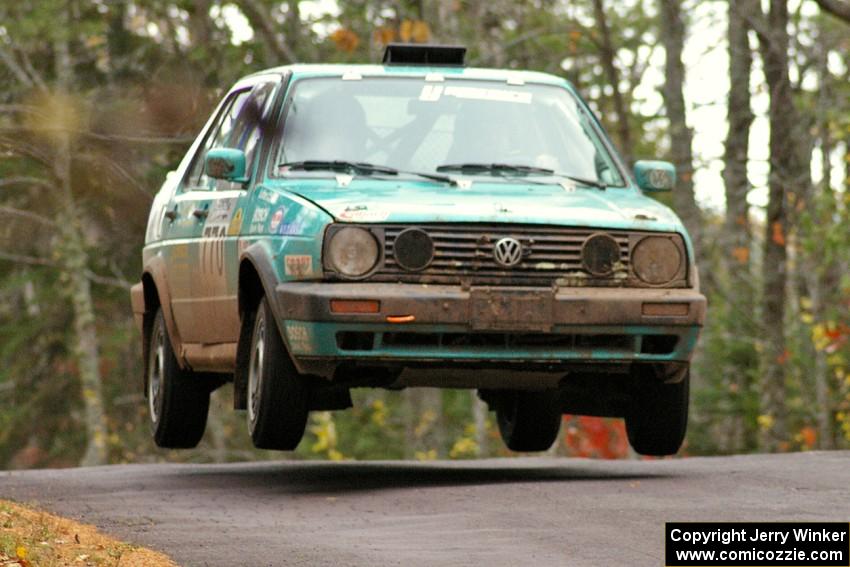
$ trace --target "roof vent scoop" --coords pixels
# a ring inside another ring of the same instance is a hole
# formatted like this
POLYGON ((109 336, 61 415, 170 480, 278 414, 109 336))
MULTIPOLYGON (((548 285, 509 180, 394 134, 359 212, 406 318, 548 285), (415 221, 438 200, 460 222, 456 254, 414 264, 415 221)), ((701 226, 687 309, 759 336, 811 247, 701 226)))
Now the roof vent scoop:
POLYGON ((464 66, 465 62, 466 46, 453 46, 418 44, 391 43, 386 46, 383 57, 383 65, 415 65, 438 66, 464 66))

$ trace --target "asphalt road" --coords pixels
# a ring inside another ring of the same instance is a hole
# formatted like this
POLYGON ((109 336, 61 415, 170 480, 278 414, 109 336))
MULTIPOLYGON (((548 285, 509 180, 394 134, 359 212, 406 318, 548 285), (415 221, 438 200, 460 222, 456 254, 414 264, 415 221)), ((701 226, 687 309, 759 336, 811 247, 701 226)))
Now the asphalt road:
POLYGON ((109 534, 165 552, 183 566, 344 565, 534 565, 662 565, 664 521, 770 520, 850 521, 850 451, 646 461, 602 461, 530 458, 476 461, 416 463, 401 462, 339 463, 285 461, 218 465, 139 465, 0 473, 0 497, 38 505, 97 526, 109 534))

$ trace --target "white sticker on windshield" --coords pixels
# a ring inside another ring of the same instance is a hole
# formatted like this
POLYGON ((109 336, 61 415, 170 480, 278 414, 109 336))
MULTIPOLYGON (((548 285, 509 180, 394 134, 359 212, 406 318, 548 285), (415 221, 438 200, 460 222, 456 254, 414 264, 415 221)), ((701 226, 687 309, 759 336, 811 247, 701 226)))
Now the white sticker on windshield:
POLYGON ((450 96, 461 99, 515 103, 528 104, 532 103, 533 93, 525 91, 485 88, 469 86, 450 86, 444 87, 441 85, 424 85, 420 93, 419 100, 429 102, 436 102, 443 96, 450 96))
POLYGON ((444 87, 441 85, 424 85, 420 94, 419 100, 430 102, 434 102, 439 100, 442 93, 444 87))

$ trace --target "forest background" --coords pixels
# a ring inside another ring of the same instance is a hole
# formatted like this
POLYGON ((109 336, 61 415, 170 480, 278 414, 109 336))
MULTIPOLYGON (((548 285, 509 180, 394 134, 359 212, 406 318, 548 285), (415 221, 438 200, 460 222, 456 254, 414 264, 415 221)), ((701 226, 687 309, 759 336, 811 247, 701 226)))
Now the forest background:
MULTIPOLYGON (((310 1, 286 0, 0 0, 0 325, 0 469, 169 460, 214 461, 282 457, 251 448, 243 413, 233 413, 228 387, 215 392, 206 437, 197 451, 158 451, 150 439, 141 382, 141 343, 130 312, 128 290, 139 274, 144 231, 152 198, 168 171, 174 168, 221 95, 238 78, 254 70, 296 62, 376 62, 389 41, 466 44, 471 65, 542 70, 570 79, 587 99, 627 161, 656 157, 676 163, 681 183, 665 200, 680 214, 694 239, 710 316, 693 366, 691 420, 683 455, 850 448, 850 3, 846 0, 488 0, 310 1)), ((491 417, 472 391, 357 391, 352 411, 312 414, 307 437, 291 458, 364 459, 488 457, 506 455, 491 417)), ((566 416, 554 455, 631 458, 621 421, 566 416)))

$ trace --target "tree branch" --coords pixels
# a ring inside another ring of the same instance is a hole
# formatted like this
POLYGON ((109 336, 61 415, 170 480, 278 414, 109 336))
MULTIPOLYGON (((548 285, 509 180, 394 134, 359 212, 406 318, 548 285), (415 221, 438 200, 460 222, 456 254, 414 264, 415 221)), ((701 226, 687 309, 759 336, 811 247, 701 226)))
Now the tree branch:
POLYGON ((0 41, 0 58, 9 70, 24 87, 31 88, 35 87, 35 82, 17 61, 13 53, 0 41))
POLYGON ((850 3, 840 0, 815 0, 822 10, 850 24, 850 3))
POLYGON ((236 3, 250 23, 251 27, 263 37, 276 57, 288 63, 295 63, 297 58, 289 45, 278 36, 275 29, 274 20, 269 12, 256 0, 238 0, 236 3))
MULTIPOLYGON (((21 264, 36 266, 48 267, 62 269, 60 264, 52 260, 40 257, 26 255, 14 254, 0 251, 0 260, 21 264)), ((131 286, 130 282, 118 278, 107 276, 103 276, 95 273, 90 270, 85 270, 84 274, 87 279, 94 283, 122 289, 129 290, 131 286)))
POLYGON ((3 179, 0 179, 0 187, 14 185, 37 185, 50 190, 55 190, 55 185, 44 179, 33 177, 20 176, 22 177, 11 177, 3 179))
POLYGON ((0 206, 0 216, 4 215, 13 216, 30 220, 51 228, 56 228, 56 224, 51 220, 41 215, 27 211, 5 206, 0 206))

